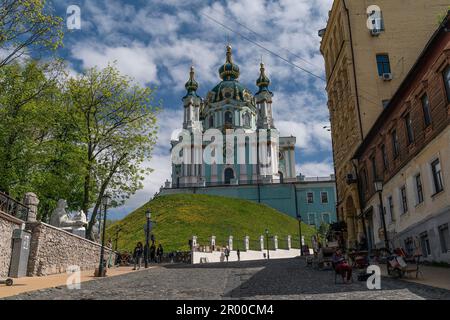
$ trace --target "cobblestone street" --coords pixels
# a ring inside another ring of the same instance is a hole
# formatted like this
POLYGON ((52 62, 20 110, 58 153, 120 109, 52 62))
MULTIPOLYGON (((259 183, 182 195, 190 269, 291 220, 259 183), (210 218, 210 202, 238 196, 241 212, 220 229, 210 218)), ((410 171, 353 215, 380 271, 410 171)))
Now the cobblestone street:
POLYGON ((55 288, 26 293, 7 299, 70 299, 82 300, 99 299, 296 299, 300 300, 321 299, 370 299, 393 300, 416 299, 443 299, 450 300, 450 291, 414 283, 383 277, 381 281, 382 290, 368 290, 364 282, 356 281, 356 274, 352 284, 341 284, 339 279, 338 284, 334 284, 334 275, 332 271, 319 271, 305 266, 304 259, 291 259, 234 263, 227 263, 200 265, 169 265, 104 279, 95 280, 82 283, 80 290, 70 290, 64 287, 55 288))

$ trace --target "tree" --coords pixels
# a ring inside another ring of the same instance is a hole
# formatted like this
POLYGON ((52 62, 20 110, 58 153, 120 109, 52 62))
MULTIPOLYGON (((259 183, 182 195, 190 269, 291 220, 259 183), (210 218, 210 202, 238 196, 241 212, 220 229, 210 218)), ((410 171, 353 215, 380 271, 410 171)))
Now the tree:
POLYGON ((31 61, 24 65, 13 63, 0 69, 0 190, 8 193, 15 198, 21 199, 26 192, 32 191, 36 193, 40 199, 40 216, 45 221, 48 214, 55 206, 59 197, 69 200, 74 206, 82 204, 77 199, 80 194, 79 189, 82 173, 79 163, 82 159, 79 145, 74 142, 74 129, 71 125, 68 108, 64 104, 60 83, 63 67, 62 62, 42 63, 31 61))
POLYGON ((27 50, 35 49, 34 54, 42 53, 48 50, 55 50, 62 44, 63 32, 62 30, 63 22, 62 18, 51 15, 46 6, 46 0, 2 0, 0 8, 0 53, 0 68, 4 67, 19 58, 28 54, 27 50))
POLYGON ((82 164, 85 172, 83 187, 83 196, 81 208, 86 212, 93 206, 86 235, 92 239, 92 228, 95 223, 100 208, 103 195, 107 192, 111 195, 115 206, 122 204, 128 197, 143 187, 142 182, 146 174, 152 172, 150 168, 143 166, 144 159, 149 159, 154 145, 157 132, 156 121, 156 116, 158 108, 151 105, 153 98, 153 90, 149 88, 142 88, 133 84, 131 79, 120 75, 115 66, 110 66, 100 71, 95 68, 89 69, 79 77, 69 79, 67 87, 68 103, 71 107, 72 122, 77 126, 78 139, 83 146, 84 159, 82 164))

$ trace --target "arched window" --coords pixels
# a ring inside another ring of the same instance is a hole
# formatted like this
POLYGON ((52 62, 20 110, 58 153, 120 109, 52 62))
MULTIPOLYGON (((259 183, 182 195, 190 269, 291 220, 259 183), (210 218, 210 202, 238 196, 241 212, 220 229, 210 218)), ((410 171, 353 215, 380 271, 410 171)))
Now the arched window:
POLYGON ((228 125, 232 125, 233 123, 233 116, 231 111, 227 111, 226 113, 225 111, 225 124, 228 125))
POLYGON ((209 128, 215 127, 214 126, 214 119, 212 114, 209 118, 209 128))
POLYGON ((232 178, 233 180, 234 178, 234 172, 232 168, 226 168, 224 172, 224 180, 225 184, 230 184, 232 178))
POLYGON ((245 127, 250 127, 250 117, 249 113, 245 113, 243 117, 243 122, 245 127))

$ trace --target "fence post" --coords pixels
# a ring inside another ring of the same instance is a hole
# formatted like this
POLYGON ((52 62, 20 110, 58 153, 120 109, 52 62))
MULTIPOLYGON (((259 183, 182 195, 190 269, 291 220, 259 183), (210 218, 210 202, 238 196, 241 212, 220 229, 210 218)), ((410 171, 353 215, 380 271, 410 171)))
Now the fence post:
POLYGON ((261 251, 265 250, 264 249, 264 237, 262 234, 260 237, 260 243, 261 251))
POLYGON ((249 236, 245 236, 244 243, 244 247, 247 252, 250 248, 249 247, 249 236))
POLYGON ((230 235, 229 238, 228 243, 230 252, 231 251, 233 250, 233 236, 230 235))
POLYGON ((276 234, 274 237, 274 250, 277 250, 278 248, 278 237, 276 234))
POLYGON ((216 236, 211 236, 211 243, 210 241, 212 250, 213 251, 215 250, 216 240, 216 236))
POLYGON ((288 250, 291 250, 292 245, 291 242, 291 235, 288 235, 287 238, 287 242, 288 250))

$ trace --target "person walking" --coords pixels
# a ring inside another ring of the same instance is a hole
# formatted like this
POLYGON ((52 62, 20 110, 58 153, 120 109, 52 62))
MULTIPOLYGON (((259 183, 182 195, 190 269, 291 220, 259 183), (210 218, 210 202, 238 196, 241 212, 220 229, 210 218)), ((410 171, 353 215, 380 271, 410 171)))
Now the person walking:
POLYGON ((162 262, 163 250, 162 244, 159 244, 158 248, 157 249, 157 253, 158 263, 161 263, 162 262))
POLYGON ((134 266, 133 270, 136 270, 136 267, 138 267, 138 271, 140 269, 141 265, 141 260, 143 252, 143 247, 141 242, 138 242, 134 250, 133 256, 134 260, 134 266))
POLYGON ((150 261, 152 262, 156 262, 156 248, 154 244, 153 242, 150 248, 150 261))
POLYGON ((237 249, 237 256, 239 262, 240 260, 240 251, 241 250, 237 249))
POLYGON ((228 245, 225 249, 225 256, 227 263, 229 260, 230 251, 228 247, 228 245))

